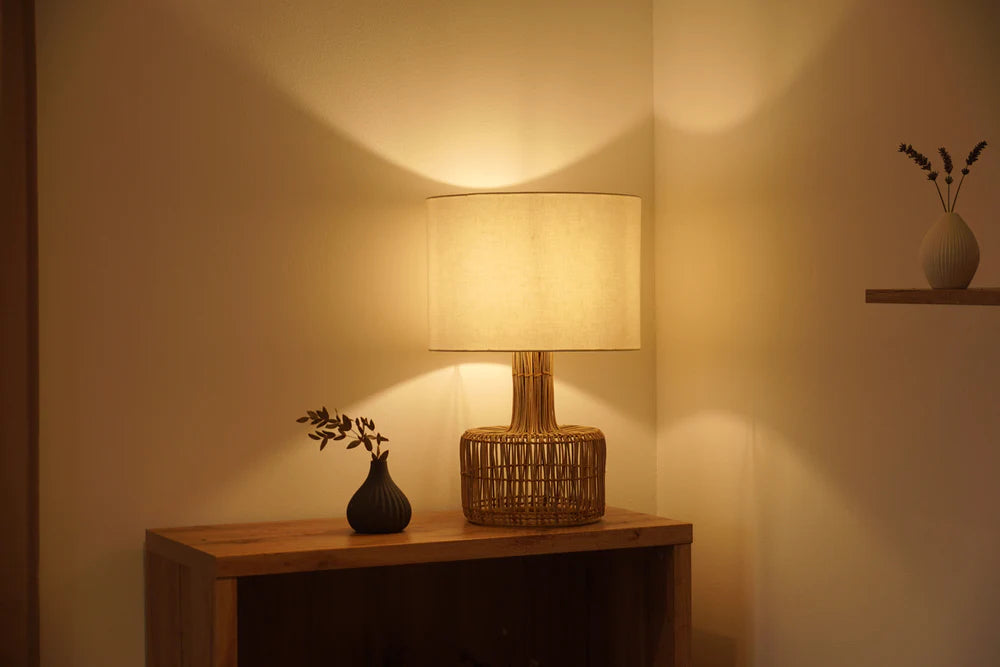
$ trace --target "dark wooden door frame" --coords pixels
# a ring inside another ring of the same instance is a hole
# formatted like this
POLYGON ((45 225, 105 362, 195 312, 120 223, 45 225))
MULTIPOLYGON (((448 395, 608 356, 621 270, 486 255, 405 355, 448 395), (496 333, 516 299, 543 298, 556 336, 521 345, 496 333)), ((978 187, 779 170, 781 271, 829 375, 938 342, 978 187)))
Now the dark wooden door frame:
POLYGON ((38 523, 38 291, 34 0, 0 0, 0 195, 0 665, 35 667, 39 664, 38 523))

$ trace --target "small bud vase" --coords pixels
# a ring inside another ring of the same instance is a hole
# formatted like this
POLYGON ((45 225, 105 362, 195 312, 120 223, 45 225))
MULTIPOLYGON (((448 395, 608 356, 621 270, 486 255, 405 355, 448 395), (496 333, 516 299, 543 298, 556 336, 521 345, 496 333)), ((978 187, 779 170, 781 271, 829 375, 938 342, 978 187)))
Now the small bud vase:
POLYGON ((944 214, 926 233, 920 247, 920 257, 925 275, 931 287, 935 289, 963 289, 968 286, 977 270, 980 257, 978 243, 972 231, 957 213, 949 212, 944 214))
POLYGON ((346 513, 348 522, 357 533, 376 534, 402 532, 411 520, 411 507, 409 501, 390 476, 387 467, 387 459, 371 460, 369 474, 362 486, 357 490, 349 502, 346 513))

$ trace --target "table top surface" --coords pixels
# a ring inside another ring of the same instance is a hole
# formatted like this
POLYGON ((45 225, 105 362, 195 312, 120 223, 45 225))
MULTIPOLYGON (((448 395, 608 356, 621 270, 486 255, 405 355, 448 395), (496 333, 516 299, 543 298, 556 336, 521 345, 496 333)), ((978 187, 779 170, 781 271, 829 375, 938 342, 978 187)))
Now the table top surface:
POLYGON ((602 521, 588 525, 560 528, 516 528, 481 526, 467 522, 460 511, 415 513, 407 529, 399 534, 363 535, 352 532, 345 518, 334 518, 157 529, 146 530, 146 551, 195 568, 217 578, 323 570, 564 553, 686 544, 692 542, 692 527, 690 523, 609 507, 602 521))

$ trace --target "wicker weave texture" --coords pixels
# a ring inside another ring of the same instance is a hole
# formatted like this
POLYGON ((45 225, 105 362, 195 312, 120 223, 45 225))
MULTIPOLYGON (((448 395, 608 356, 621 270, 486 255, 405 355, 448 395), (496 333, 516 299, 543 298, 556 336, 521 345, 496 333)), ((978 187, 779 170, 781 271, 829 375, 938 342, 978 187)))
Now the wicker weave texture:
POLYGON ((514 398, 510 427, 487 427, 467 430, 461 438, 460 451, 463 512, 469 521, 489 525, 524 526, 564 526, 585 524, 599 520, 604 514, 606 445, 603 433, 597 428, 582 426, 557 426, 554 410, 551 352, 515 352, 512 367, 514 398))
POLYGON ((604 514, 605 505, 604 482, 606 447, 604 436, 599 429, 579 426, 563 426, 558 432, 532 435, 511 433, 504 427, 470 429, 463 434, 460 447, 462 475, 462 502, 465 515, 471 522, 491 525, 530 526, 563 526, 584 524, 599 520, 604 514))

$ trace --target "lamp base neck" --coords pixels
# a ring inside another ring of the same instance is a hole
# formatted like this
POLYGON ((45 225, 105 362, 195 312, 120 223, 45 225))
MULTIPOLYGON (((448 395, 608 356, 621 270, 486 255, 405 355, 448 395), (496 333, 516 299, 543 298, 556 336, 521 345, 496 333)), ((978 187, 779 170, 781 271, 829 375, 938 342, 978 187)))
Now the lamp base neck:
POLYGON ((514 433, 547 433, 559 430, 556 420, 554 406, 553 371, 553 352, 514 352, 512 362, 513 398, 511 424, 507 432, 514 433))

